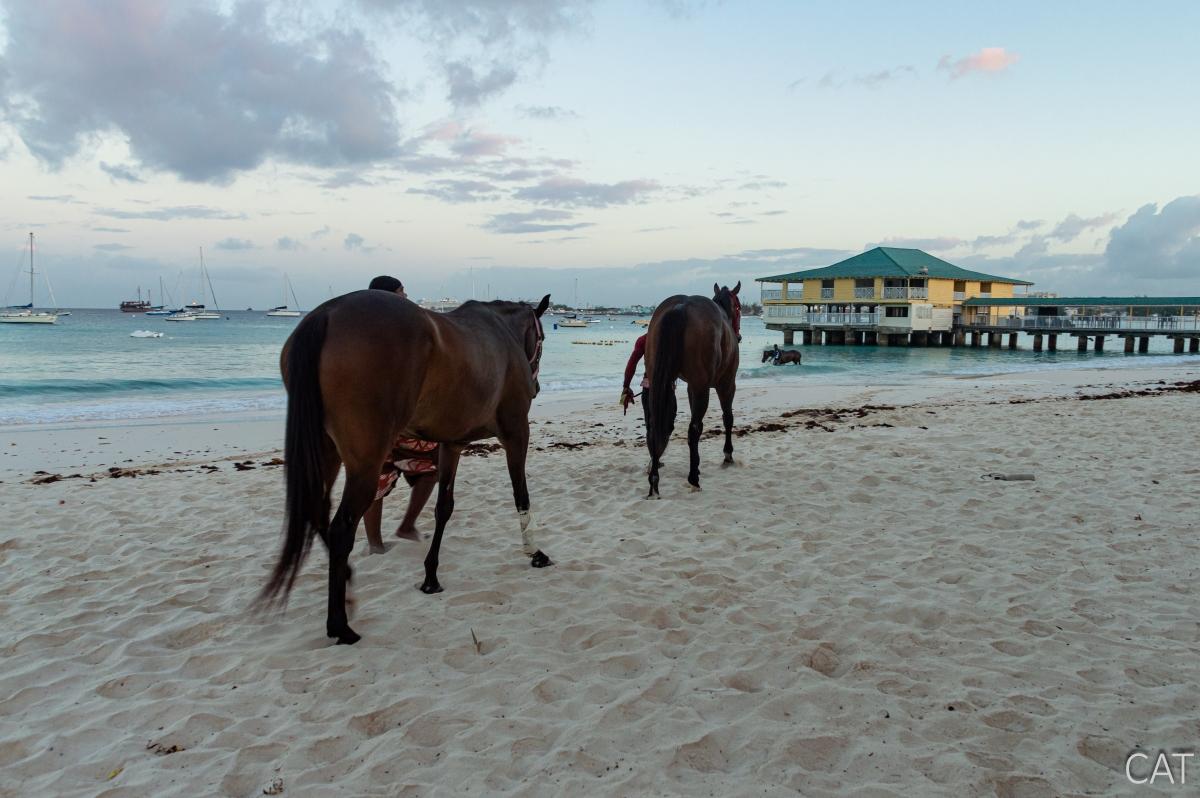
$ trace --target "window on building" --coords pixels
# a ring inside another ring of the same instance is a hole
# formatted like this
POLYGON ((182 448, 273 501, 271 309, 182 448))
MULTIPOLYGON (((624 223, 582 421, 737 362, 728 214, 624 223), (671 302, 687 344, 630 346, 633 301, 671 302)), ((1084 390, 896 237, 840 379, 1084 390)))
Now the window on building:
POLYGON ((923 278, 912 278, 909 282, 910 286, 920 288, 926 286, 926 280, 923 278))
POLYGON ((821 282, 821 287, 831 289, 835 287, 835 281, 832 279, 823 279, 821 282))
POLYGON ((855 280, 855 288, 874 288, 874 279, 870 278, 859 278, 855 280))
POLYGON ((954 283, 953 291, 957 293, 965 293, 967 289, 966 288, 966 281, 960 280, 956 280, 954 283))
POLYGON ((980 282, 980 293, 992 293, 992 282, 980 282))
POLYGON ((891 318, 905 318, 909 316, 909 308, 906 304, 905 306, 888 306, 885 312, 885 316, 891 318))

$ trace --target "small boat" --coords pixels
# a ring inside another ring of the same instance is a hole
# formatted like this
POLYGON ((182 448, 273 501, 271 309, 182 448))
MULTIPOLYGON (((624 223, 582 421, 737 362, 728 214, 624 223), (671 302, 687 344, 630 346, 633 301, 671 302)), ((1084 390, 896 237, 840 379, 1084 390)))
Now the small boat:
POLYGON ((147 330, 137 330, 130 333, 130 337, 137 338, 163 338, 165 333, 147 330))
POLYGON ((565 318, 556 323, 558 327, 571 328, 585 328, 589 326, 586 320, 575 318, 565 318))
POLYGON ((650 321, 645 319, 636 319, 631 322, 631 324, 641 327, 648 327, 650 321))
POLYGON ((212 285, 211 278, 206 268, 201 247, 200 255, 201 297, 203 301, 205 288, 207 285, 208 293, 212 297, 215 310, 207 310, 203 302, 192 301, 185 305, 185 310, 192 312, 194 319, 199 320, 218 320, 222 318, 212 285))
POLYGON ((173 321, 177 322, 190 321, 195 321, 198 317, 196 313, 191 311, 181 309, 170 313, 164 317, 164 321, 173 321))
POLYGON ((299 303, 295 295, 294 290, 291 285, 285 272, 284 278, 283 293, 283 304, 272 308, 264 314, 269 317, 298 317, 302 315, 302 311, 297 309, 289 309, 287 304, 289 290, 293 299, 298 307, 299 303))
MULTIPOLYGON (((151 307, 145 311, 145 315, 150 316, 166 316, 171 314, 174 310, 169 310, 165 304, 151 307)), ((163 302, 167 295, 163 283, 161 274, 159 278, 160 288, 160 302, 163 302)))
MULTIPOLYGON (((34 310, 35 273, 33 256, 34 248, 34 235, 31 231, 29 235, 29 264, 30 286, 30 300, 28 304, 16 307, 4 312, 0 313, 0 323, 43 324, 55 324, 61 314, 57 311, 51 312, 34 310)), ((53 295, 51 290, 51 300, 53 304, 53 295)))

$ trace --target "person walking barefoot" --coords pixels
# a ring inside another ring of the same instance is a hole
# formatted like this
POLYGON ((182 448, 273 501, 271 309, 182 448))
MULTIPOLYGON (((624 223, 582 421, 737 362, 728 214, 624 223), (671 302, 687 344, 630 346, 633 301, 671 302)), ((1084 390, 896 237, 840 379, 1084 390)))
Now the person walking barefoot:
MULTIPOLYGON (((402 475, 412 490, 404 517, 395 532, 397 538, 415 541, 422 540, 415 524, 437 484, 437 443, 411 438, 401 438, 394 442, 392 451, 381 470, 375 500, 364 515, 363 520, 370 553, 381 554, 386 552, 381 533, 383 500, 393 489, 402 475)), ((390 291, 407 299, 402 282, 391 276, 382 275, 371 280, 369 289, 390 291)))

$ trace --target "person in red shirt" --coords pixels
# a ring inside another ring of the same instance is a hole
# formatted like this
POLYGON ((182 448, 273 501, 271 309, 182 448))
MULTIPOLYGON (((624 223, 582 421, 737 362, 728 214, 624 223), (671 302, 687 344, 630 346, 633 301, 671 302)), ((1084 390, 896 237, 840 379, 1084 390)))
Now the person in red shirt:
MULTIPOLYGON (((437 443, 413 438, 398 438, 393 444, 393 448, 382 468, 374 501, 365 514, 363 519, 370 552, 376 554, 385 552, 381 533, 383 500, 392 490, 400 477, 404 478, 411 490, 408 506, 403 519, 396 531, 396 537, 416 541, 421 539, 414 524, 437 485, 437 443)), ((380 276, 372 280, 369 289, 390 291, 407 298, 402 283, 394 277, 380 276)))
MULTIPOLYGON (((633 350, 627 363, 624 375, 624 383, 621 395, 621 403, 624 411, 627 411, 629 405, 633 403, 636 398, 630 387, 638 363, 644 356, 647 335, 643 335, 636 339, 633 350)), ((648 386, 649 382, 648 376, 644 375, 641 385, 643 389, 648 386)))

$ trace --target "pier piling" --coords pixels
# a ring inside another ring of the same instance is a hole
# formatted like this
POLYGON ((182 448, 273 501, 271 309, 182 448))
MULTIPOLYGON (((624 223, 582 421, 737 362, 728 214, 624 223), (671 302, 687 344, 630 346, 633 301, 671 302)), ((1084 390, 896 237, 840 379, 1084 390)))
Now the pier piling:
MULTIPOLYGON (((787 329, 783 331, 784 345, 786 346, 790 346, 794 344, 794 330, 787 329)), ((804 331, 803 336, 803 341, 806 345, 811 343, 811 331, 804 331)))
POLYGON ((1077 335, 1077 352, 1086 352, 1088 344, 1088 337, 1083 335, 1077 335))
POLYGON ((1189 340, 1189 353, 1195 354, 1200 352, 1200 338, 1194 337, 1189 340))
POLYGON ((1052 352, 1057 351, 1057 334, 1050 334, 1048 337, 1048 350, 1052 352))
POLYGON ((1185 339, 1182 337, 1174 337, 1174 354, 1182 354, 1184 351, 1184 347, 1185 339))
POLYGON ((1124 353, 1134 353, 1134 336, 1124 336, 1124 353))
POLYGON ((1138 343, 1138 353, 1147 353, 1149 345, 1150 340, 1150 336, 1140 336, 1138 343))
POLYGON ((1042 351, 1043 347, 1043 334, 1034 334, 1033 339, 1033 351, 1038 352, 1042 351))
POLYGON ((1018 333, 1009 333, 1008 348, 1014 350, 1018 348, 1018 333))

